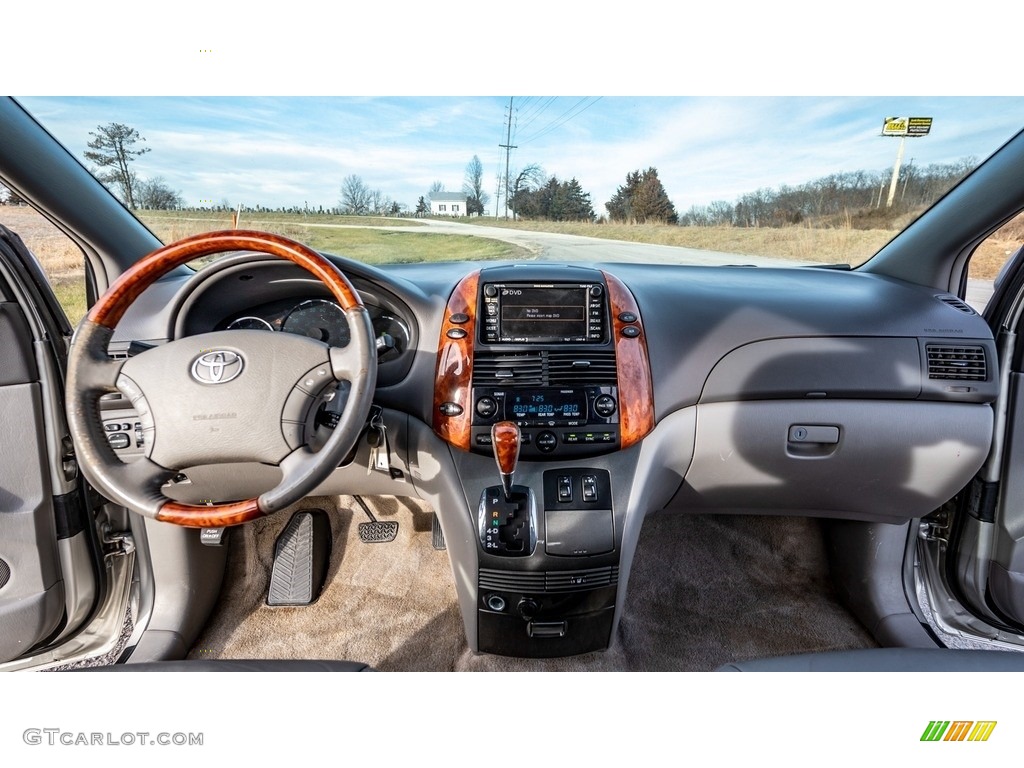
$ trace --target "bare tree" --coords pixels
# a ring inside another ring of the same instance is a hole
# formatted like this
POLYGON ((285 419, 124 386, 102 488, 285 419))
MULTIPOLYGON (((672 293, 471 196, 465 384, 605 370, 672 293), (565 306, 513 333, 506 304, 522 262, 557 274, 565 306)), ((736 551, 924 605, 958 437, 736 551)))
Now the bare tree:
POLYGON ((509 191, 509 202, 508 207, 512 208, 513 212, 513 218, 515 219, 518 213, 516 208, 517 198, 520 197, 520 193, 526 193, 535 190, 546 182, 542 167, 538 164, 529 164, 519 171, 514 180, 509 191))
POLYGON ((361 178, 354 174, 346 177, 342 183, 340 205, 343 214, 356 215, 364 215, 369 212, 371 200, 371 192, 361 178))
POLYGON ((434 198, 437 194, 445 192, 445 186, 440 180, 435 180, 431 185, 426 196, 427 202, 434 198))
POLYGON ((135 148, 136 144, 145 140, 136 129, 120 123, 110 123, 104 126, 98 126, 96 131, 88 134, 94 138, 87 144, 90 149, 84 153, 86 158, 97 166, 96 177, 107 184, 113 184, 119 189, 122 200, 131 208, 136 208, 135 189, 137 180, 129 165, 137 157, 151 150, 147 147, 135 148))
POLYGON ((462 190, 467 197, 467 214, 472 215, 483 215, 484 207, 490 199, 488 194, 483 189, 483 166, 478 156, 474 155, 470 162, 466 165, 465 178, 462 190))
POLYGON ((158 176, 152 179, 136 182, 135 190, 138 206, 144 209, 169 210, 182 207, 184 203, 181 193, 172 189, 163 178, 158 176))

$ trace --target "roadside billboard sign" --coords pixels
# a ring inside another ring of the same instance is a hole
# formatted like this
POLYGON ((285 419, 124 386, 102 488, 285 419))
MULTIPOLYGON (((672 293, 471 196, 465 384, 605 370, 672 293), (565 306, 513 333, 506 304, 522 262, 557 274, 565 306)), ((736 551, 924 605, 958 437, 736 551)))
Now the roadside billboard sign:
POLYGON ((882 136, 919 137, 928 135, 934 118, 928 117, 886 117, 883 123, 882 136))

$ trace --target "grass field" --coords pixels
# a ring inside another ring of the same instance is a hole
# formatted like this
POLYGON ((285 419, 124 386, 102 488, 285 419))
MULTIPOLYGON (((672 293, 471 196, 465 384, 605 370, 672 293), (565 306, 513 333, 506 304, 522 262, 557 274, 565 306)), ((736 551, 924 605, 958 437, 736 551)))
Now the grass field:
MULTIPOLYGON (((284 214, 243 214, 240 227, 280 233, 320 250, 373 264, 476 260, 528 260, 534 256, 518 246, 491 239, 426 232, 420 221, 405 219, 284 214), (407 232, 368 228, 376 226, 403 227, 407 232)), ((769 256, 805 261, 858 264, 867 259, 897 233, 893 230, 864 230, 842 227, 816 229, 802 226, 775 228, 692 227, 544 222, 514 222, 484 217, 467 223, 695 248, 732 253, 769 256)), ((61 232, 29 207, 0 206, 0 222, 18 233, 40 259, 71 322, 76 325, 86 310, 81 252, 61 232)), ((140 218, 165 243, 194 234, 231 227, 231 213, 141 211, 140 218)), ((1008 224, 981 244, 972 261, 971 278, 993 280, 1010 254, 1024 243, 1024 217, 1008 224)))

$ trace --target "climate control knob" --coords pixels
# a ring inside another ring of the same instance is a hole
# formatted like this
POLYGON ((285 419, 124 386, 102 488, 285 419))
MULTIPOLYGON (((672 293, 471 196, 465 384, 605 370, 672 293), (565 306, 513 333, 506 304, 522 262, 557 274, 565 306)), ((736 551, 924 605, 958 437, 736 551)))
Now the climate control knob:
POLYGON ((488 419, 492 417, 496 414, 498 407, 496 400, 493 397, 485 396, 477 400, 475 408, 477 413, 481 418, 488 419))
POLYGON ((539 433, 534 440, 534 444, 537 449, 544 453, 548 453, 554 450, 558 444, 558 439, 555 433, 547 430, 539 433))
POLYGON ((609 395, 605 394, 597 397, 594 402, 594 411, 601 417, 606 418, 615 413, 617 406, 615 399, 609 395))

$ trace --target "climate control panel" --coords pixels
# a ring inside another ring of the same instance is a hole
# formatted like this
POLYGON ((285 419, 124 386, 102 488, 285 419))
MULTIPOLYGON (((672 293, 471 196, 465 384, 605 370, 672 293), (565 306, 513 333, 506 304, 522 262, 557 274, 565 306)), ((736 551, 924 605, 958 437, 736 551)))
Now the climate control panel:
POLYGON ((521 452, 524 457, 546 458, 556 454, 560 456, 589 456, 615 449, 619 444, 617 387, 610 385, 594 385, 574 388, 515 388, 473 387, 472 440, 471 451, 490 454, 491 448, 490 425, 505 419, 513 422, 521 429, 521 452))

